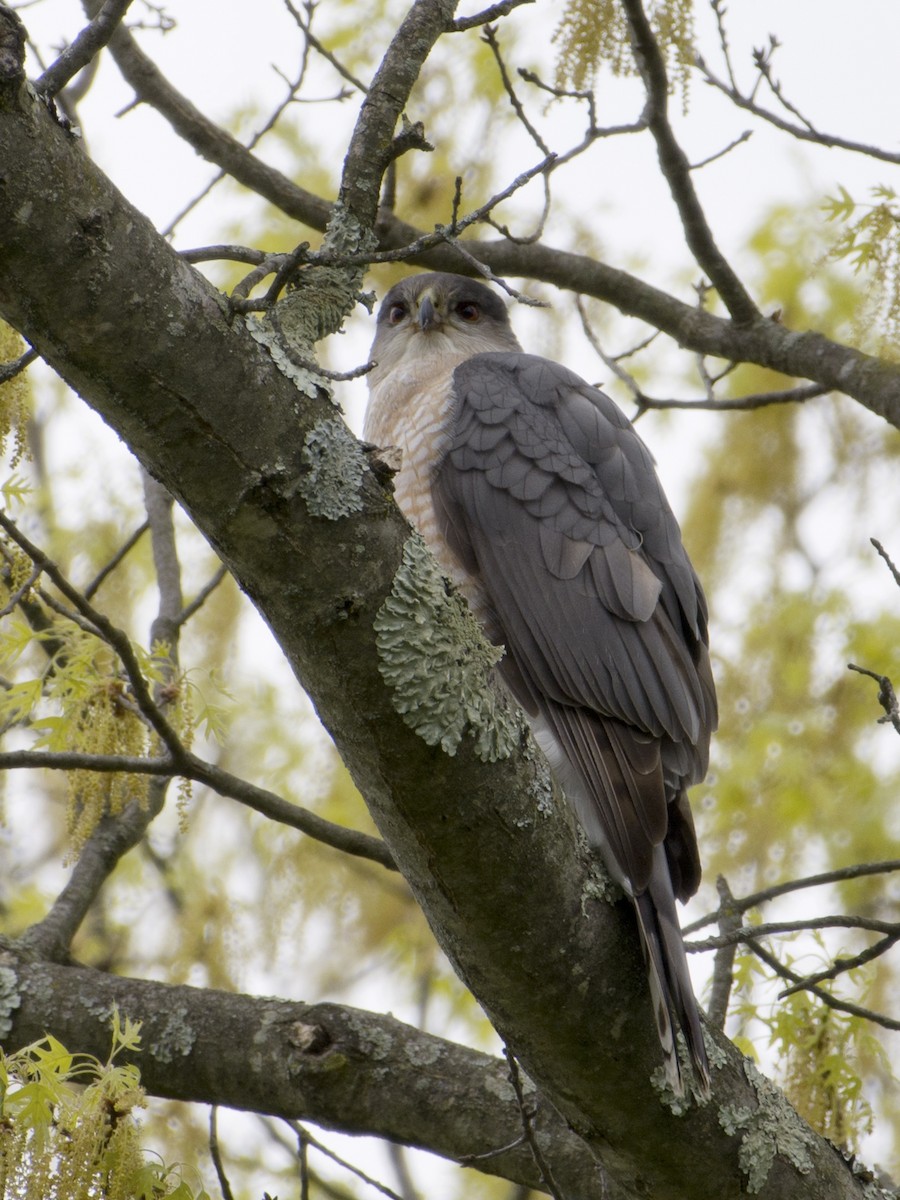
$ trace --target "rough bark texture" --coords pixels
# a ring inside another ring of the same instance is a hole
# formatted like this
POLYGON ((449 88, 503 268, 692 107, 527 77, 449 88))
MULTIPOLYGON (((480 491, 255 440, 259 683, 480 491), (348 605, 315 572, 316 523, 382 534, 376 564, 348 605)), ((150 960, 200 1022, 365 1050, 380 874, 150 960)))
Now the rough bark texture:
MULTIPOLYGON (((408 530, 376 475, 366 469, 337 501, 338 519, 312 515, 304 494, 310 467, 304 441, 336 415, 326 396, 302 394, 239 320, 230 322, 222 297, 163 242, 12 72, 0 88, 0 310, 129 444, 143 464, 180 500, 263 613, 324 720, 444 949, 542 1092, 598 1154, 618 1196, 670 1200, 698 1196, 698 1168, 706 1200, 737 1197, 748 1185, 768 1199, 861 1197, 863 1189, 834 1149, 811 1133, 753 1077, 734 1048, 722 1041, 712 1103, 676 1116, 650 1081, 660 1061, 629 906, 607 902, 563 808, 552 798, 544 766, 527 746, 503 761, 484 763, 467 737, 454 757, 427 745, 400 720, 381 674, 373 624, 396 575, 408 530)), ((79 1013, 54 990, 65 978, 37 965, 11 968, 20 1005, 11 1012, 10 1045, 21 1045, 46 1023, 77 1051, 95 1045, 96 1023, 87 1012, 64 1029, 64 1013, 79 1013)), ((404 1137, 405 1097, 379 1104, 397 1106, 395 1136, 404 1137)), ((241 1103, 232 1083, 223 1062, 222 1101, 241 1103)), ((443 1113, 433 1113, 431 1144, 440 1150, 443 1113)), ((157 1088, 176 1092, 176 1084, 161 1071, 157 1088)), ((213 1019, 222 998, 205 992, 213 1019)), ((605 1195, 602 1182, 577 1196, 605 1195)), ((260 1009, 263 1023, 282 1010, 260 1009)))
MULTIPOLYGON (((334 1004, 313 1005, 114 977, 89 969, 34 961, 0 947, 0 967, 15 971, 21 1000, 13 1038, 16 1044, 39 1040, 50 1028, 63 1043, 104 1060, 109 1053, 109 1016, 113 1007, 142 1023, 140 1052, 131 1057, 141 1071, 142 1083, 152 1094, 177 1100, 215 1104, 302 1120, 350 1133, 366 1133, 413 1145, 431 1145, 436 1152, 455 1160, 483 1154, 479 1169, 537 1188, 540 1181, 529 1149, 517 1144, 522 1124, 504 1062, 421 1032, 397 1020, 334 1004)), ((551 1152, 559 1181, 574 1195, 588 1195, 599 1181, 597 1164, 583 1142, 569 1131, 546 1103, 539 1110, 538 1133, 551 1152)))

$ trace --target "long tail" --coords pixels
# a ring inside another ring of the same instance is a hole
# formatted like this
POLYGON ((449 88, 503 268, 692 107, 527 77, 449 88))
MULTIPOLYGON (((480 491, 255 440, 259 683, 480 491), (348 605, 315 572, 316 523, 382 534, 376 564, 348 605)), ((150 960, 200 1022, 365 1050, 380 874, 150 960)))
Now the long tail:
POLYGON ((676 1094, 684 1095, 684 1082, 675 1042, 675 1030, 680 1029, 684 1036, 694 1071, 697 1086, 702 1095, 708 1096, 710 1088, 709 1066, 698 1008, 693 991, 668 868, 663 847, 657 846, 648 888, 634 900, 648 973, 649 983, 660 1042, 664 1053, 667 1078, 676 1094))

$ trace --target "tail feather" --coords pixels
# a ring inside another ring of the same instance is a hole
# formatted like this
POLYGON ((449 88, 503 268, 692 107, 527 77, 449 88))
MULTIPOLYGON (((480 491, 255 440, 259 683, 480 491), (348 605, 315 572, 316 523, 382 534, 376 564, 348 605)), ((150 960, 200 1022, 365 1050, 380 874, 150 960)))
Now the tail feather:
POLYGON ((662 846, 658 846, 647 890, 633 898, 648 972, 649 984, 659 1038, 663 1050, 667 1079, 677 1095, 684 1095, 684 1080, 676 1046, 675 1031, 680 1030, 685 1038, 698 1089, 703 1096, 708 1096, 710 1089, 709 1065, 698 1008, 693 992, 682 936, 678 922, 673 891, 662 846))

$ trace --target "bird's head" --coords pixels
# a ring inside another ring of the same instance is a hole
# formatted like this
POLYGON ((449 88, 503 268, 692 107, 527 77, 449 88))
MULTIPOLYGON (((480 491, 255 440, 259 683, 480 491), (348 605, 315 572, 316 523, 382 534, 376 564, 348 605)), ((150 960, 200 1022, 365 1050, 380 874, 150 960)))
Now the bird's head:
POLYGON ((405 360, 420 362, 425 358, 453 359, 454 365, 476 354, 501 350, 520 350, 519 345, 511 328, 505 303, 492 291, 479 282, 450 273, 429 273, 408 277, 392 287, 385 297, 378 314, 376 334, 370 355, 379 365, 372 373, 373 381, 405 360))

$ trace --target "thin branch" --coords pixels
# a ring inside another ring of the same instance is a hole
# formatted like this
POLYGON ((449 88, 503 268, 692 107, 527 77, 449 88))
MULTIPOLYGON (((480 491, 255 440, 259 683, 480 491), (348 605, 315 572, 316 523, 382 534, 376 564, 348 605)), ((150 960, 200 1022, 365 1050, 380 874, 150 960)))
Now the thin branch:
POLYGON ((802 403, 828 393, 832 389, 818 384, 804 384, 793 388, 768 392, 748 394, 742 397, 689 400, 669 398, 652 398, 644 395, 642 402, 646 408, 659 409, 692 409, 716 411, 751 411, 764 407, 783 404, 802 403))
MULTIPOLYGON (((715 957, 710 999, 707 1014, 710 1021, 717 1029, 724 1030, 730 996, 733 983, 733 968, 736 951, 736 946, 734 942, 718 947, 715 957)), ((730 938, 734 936, 740 923, 740 912, 734 902, 734 898, 724 876, 720 874, 715 882, 720 901, 720 912, 719 927, 721 936, 730 938)))
POLYGON ((190 249, 178 252, 184 260, 193 264, 208 261, 232 261, 246 263, 252 265, 259 265, 267 261, 272 257, 270 253, 253 248, 230 244, 218 244, 209 246, 190 249))
POLYGON ((871 678, 879 684, 879 691, 878 700, 884 710, 884 716, 878 718, 878 724, 891 723, 899 735, 900 733, 900 707, 894 687, 889 677, 881 675, 866 668, 852 663, 847 663, 848 669, 871 678))
POLYGON ((756 955, 781 977, 795 984, 799 984, 814 995, 830 1008, 863 1018, 890 1030, 900 1030, 900 1021, 875 1011, 835 997, 827 991, 812 983, 806 984, 798 973, 787 967, 774 955, 757 942, 751 940, 747 943, 756 955))
POLYGON ((501 0, 501 2, 493 5, 479 13, 468 17, 458 18, 449 23, 447 27, 447 32, 462 32, 479 26, 488 24, 508 14, 521 5, 535 2, 535 0, 501 0))
POLYGON ((367 859, 392 870, 397 869, 384 843, 372 836, 328 821, 290 801, 227 772, 180 747, 178 752, 154 757, 143 757, 93 754, 71 751, 44 751, 22 750, 0 752, 0 771, 21 769, 80 770, 165 777, 178 776, 206 786, 219 795, 245 805, 269 819, 285 825, 346 854, 367 859))
POLYGON ((544 156, 550 156, 552 152, 549 147, 529 119, 520 100, 514 88, 500 50, 495 28, 489 24, 483 30, 482 39, 489 47, 494 57, 501 79, 503 86, 512 107, 518 119, 534 143, 544 156))
POLYGON ((538 1141, 534 1123, 534 1105, 526 1100, 517 1061, 511 1050, 504 1045, 504 1053, 509 1069, 509 1080, 513 1089, 521 1118, 524 1136, 548 1193, 556 1200, 566 1200, 556 1184, 553 1173, 538 1141))
POLYGON ((233 1193, 226 1173, 221 1155, 218 1137, 217 1122, 217 1113, 218 1109, 216 1105, 211 1105, 209 1116, 209 1132, 208 1141, 211 1159, 215 1169, 217 1178, 222 1195, 222 1200, 234 1200, 233 1193))
POLYGON ((840 975, 861 967, 880 957, 892 948, 900 938, 900 932, 895 929, 893 933, 886 936, 851 958, 836 958, 829 968, 805 977, 797 983, 779 993, 780 1000, 816 984, 836 978, 840 975))
POLYGON ((91 600, 105 580, 120 564, 149 528, 149 521, 144 521, 122 545, 85 588, 83 594, 87 600, 91 600))
POLYGON ((621 360, 638 352, 658 336, 658 330, 636 346, 615 356, 610 355, 604 350, 597 334, 590 322, 582 296, 577 296, 576 303, 583 330, 592 347, 605 364, 628 388, 637 407, 636 419, 646 411, 671 409, 721 411, 751 411, 772 405, 802 403, 825 394, 830 390, 818 384, 807 384, 788 389, 747 395, 742 397, 716 398, 713 392, 713 384, 730 372, 728 368, 713 380, 700 363, 700 371, 707 393, 707 399, 654 398, 645 393, 634 376, 621 365, 621 360))
MULTIPOLYGON (((716 75, 702 56, 697 55, 696 64, 706 83, 725 94, 734 104, 797 139, 830 148, 841 149, 893 164, 900 164, 900 152, 885 149, 814 129, 803 116, 799 125, 787 120, 756 102, 755 93, 747 94, 740 91, 733 77, 727 82, 716 75)), ((779 99, 791 111, 793 107, 787 104, 780 94, 779 99)))
POLYGON ((900 587, 900 571, 894 563, 882 544, 876 538, 870 538, 871 543, 885 562, 889 569, 896 584, 900 587))
POLYGON ((73 42, 39 78, 34 85, 36 92, 47 98, 51 98, 61 91, 73 76, 83 69, 110 40, 115 32, 132 0, 106 0, 99 12, 77 36, 73 42))
POLYGON ((177 751, 180 745, 178 736, 153 700, 131 642, 127 635, 85 599, 81 592, 72 585, 52 560, 26 537, 6 514, 0 512, 0 526, 36 565, 40 566, 47 577, 99 637, 115 650, 124 668, 137 705, 168 749, 177 751))
POLYGON ((229 574, 228 570, 224 565, 220 565, 208 582, 197 594, 194 599, 181 610, 176 619, 177 626, 182 626, 200 609, 229 574))
POLYGON ((110 41, 110 51, 124 78, 134 90, 138 99, 154 108, 170 123, 177 134, 184 139, 203 157, 217 164, 225 173, 271 202, 288 215, 320 230, 326 227, 332 208, 330 203, 297 186, 282 173, 259 160, 236 139, 208 118, 170 83, 152 60, 141 50, 128 30, 121 25, 110 41))
POLYGON ((696 171, 719 160, 724 157, 736 148, 749 140, 752 135, 752 130, 746 130, 730 142, 723 148, 692 164, 690 168, 692 171, 696 171))
MULTIPOLYGON (((514 87, 501 52, 495 28, 488 23, 484 29, 482 37, 493 53, 502 82, 514 112, 534 144, 547 157, 552 151, 528 117, 514 87)), ((551 209, 550 168, 542 176, 544 192, 544 199, 541 214, 532 233, 524 236, 514 236, 508 227, 488 217, 488 222, 504 236, 520 244, 529 244, 535 242, 542 236, 551 209)))
POLYGON ((35 349, 31 348, 14 360, 0 364, 0 385, 7 383, 28 367, 33 362, 38 358, 38 354, 35 349))
MULTIPOLYGON (((470 267, 471 272, 496 283, 522 303, 539 307, 547 307, 544 302, 527 297, 513 289, 486 265, 473 255, 466 245, 458 240, 458 235, 472 225, 485 220, 492 210, 535 177, 545 171, 555 159, 551 156, 518 175, 511 183, 478 208, 460 218, 454 212, 449 225, 435 225, 434 232, 422 235, 414 242, 393 250, 358 253, 345 253, 328 250, 310 251, 307 243, 302 243, 289 255, 274 255, 265 260, 236 286, 232 294, 232 306, 235 312, 266 311, 271 307, 274 284, 262 298, 243 300, 244 296, 266 276, 276 271, 283 275, 288 274, 286 267, 294 269, 300 264, 322 266, 365 266, 378 263, 404 262, 418 257, 433 247, 443 244, 452 246, 455 255, 470 267)), ((370 368, 366 366, 355 373, 362 373, 370 368)))
POLYGON ((353 1164, 336 1153, 316 1138, 303 1126, 298 1122, 291 1120, 285 1122, 305 1144, 312 1147, 335 1163, 343 1168, 390 1200, 403 1200, 403 1198, 387 1186, 381 1183, 353 1164))
MULTIPOLYGON (((368 87, 346 67, 337 58, 320 40, 312 31, 311 20, 304 20, 290 0, 284 0, 285 6, 302 32, 308 44, 337 71, 339 75, 364 95, 368 93, 368 87)), ((307 5, 308 11, 312 9, 312 5, 307 5)))
MULTIPOLYGON (((846 929, 856 929, 883 934, 888 937, 900 937, 900 923, 849 914, 833 914, 827 916, 812 918, 799 918, 795 920, 780 922, 767 922, 754 925, 731 924, 727 930, 722 929, 722 918, 720 918, 720 933, 712 937, 686 944, 690 953, 705 952, 744 943, 752 939, 802 932, 837 928, 846 929)), ((732 913, 740 916, 739 902, 731 897, 732 913)), ((728 913, 721 909, 725 918, 728 913)))
POLYGON ((457 0, 415 0, 387 48, 359 113, 345 157, 338 202, 363 231, 372 231, 375 226, 383 176, 393 156, 391 146, 395 129, 425 62, 435 45, 454 17, 457 0))
MULTIPOLYGON (((734 898, 734 902, 741 914, 784 895, 809 888, 833 884, 873 875, 900 872, 900 859, 896 859, 854 865, 784 882, 740 898, 734 898)), ((718 922, 721 915, 721 908, 683 927, 684 935, 692 934, 707 926, 718 922)))
POLYGON ((113 816, 106 815, 99 820, 81 851, 69 879, 44 918, 30 927, 22 937, 22 942, 43 959, 58 962, 67 962, 72 941, 103 886, 123 856, 143 839, 148 825, 161 810, 164 798, 164 786, 150 790, 147 799, 132 799, 120 814, 113 816))
POLYGON ((33 566, 32 570, 27 578, 10 596, 7 602, 0 610, 0 618, 7 616, 19 605, 33 588, 42 573, 42 569, 38 566, 33 566))
POLYGON ((656 142, 660 165, 679 213, 687 242, 697 262, 707 274, 733 319, 739 325, 753 325, 760 317, 759 311, 733 269, 718 249, 692 182, 690 165, 675 137, 667 116, 668 84, 665 63, 640 0, 621 0, 631 30, 634 53, 647 90, 646 116, 649 129, 656 142))
MULTIPOLYGON (((246 145, 247 153, 251 152, 275 125, 288 106, 297 99, 296 93, 302 86, 305 78, 309 56, 304 52, 296 79, 292 82, 286 79, 288 91, 285 97, 275 108, 266 122, 254 132, 246 145)), ((162 236, 169 237, 173 234, 179 223, 228 175, 224 169, 218 172, 197 195, 192 198, 170 221, 168 225, 162 232, 162 236)))

